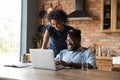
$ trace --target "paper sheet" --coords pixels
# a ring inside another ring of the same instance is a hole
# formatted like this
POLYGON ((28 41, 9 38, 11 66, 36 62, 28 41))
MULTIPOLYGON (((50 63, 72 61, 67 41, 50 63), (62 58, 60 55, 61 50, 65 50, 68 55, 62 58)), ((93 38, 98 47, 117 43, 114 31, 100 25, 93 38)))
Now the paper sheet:
POLYGON ((120 56, 116 56, 118 57, 111 57, 113 58, 112 62, 114 63, 112 64, 120 64, 120 56))

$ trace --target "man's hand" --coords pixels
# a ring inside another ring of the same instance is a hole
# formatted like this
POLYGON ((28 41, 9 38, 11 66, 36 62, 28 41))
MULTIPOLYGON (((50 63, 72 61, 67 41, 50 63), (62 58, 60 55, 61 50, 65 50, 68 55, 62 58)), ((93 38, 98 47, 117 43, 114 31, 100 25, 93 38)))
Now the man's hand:
POLYGON ((61 60, 59 61, 58 62, 57 60, 56 65, 68 66, 69 63, 65 62, 61 60))

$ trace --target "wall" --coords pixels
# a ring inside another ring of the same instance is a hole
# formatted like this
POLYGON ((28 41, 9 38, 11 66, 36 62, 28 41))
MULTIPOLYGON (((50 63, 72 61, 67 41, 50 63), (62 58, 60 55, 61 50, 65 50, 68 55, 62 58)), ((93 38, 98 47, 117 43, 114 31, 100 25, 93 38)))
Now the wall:
POLYGON ((34 43, 33 45, 32 39, 33 35, 35 35, 37 31, 36 32, 37 28, 37 23, 38 17, 37 13, 38 7, 37 3, 38 5, 38 0, 22 0, 22 13, 21 22, 22 20, 21 24, 22 28, 21 26, 21 46, 20 55, 21 53, 20 60, 23 62, 25 62, 25 53, 26 55, 27 51, 28 53, 30 48, 34 48, 34 43))
MULTIPOLYGON (((114 50, 119 48, 120 50, 120 33, 101 33, 100 30, 100 15, 101 11, 100 6, 100 0, 86 0, 86 8, 87 12, 91 15, 89 16, 92 16, 93 20, 88 20, 70 21, 69 24, 70 25, 76 28, 81 30, 82 32, 82 46, 85 46, 86 47, 90 45, 91 44, 95 44, 100 45, 98 44, 102 45, 102 48, 107 48, 114 49, 114 50)), ((58 1, 60 1, 63 7, 63 10, 68 14, 72 11, 74 10, 74 1, 76 0, 60 0, 58 1)), ((46 11, 50 6, 50 1, 52 2, 54 8, 57 4, 57 2, 58 0, 48 0, 44 0, 45 7, 46 11)), ((38 12, 40 11, 42 7, 42 2, 43 4, 42 0, 38 0, 39 4, 38 2, 38 12)), ((38 21, 38 25, 41 24, 41 20, 39 17, 38 21)))
POLYGON ((38 4, 38 0, 27 0, 27 51, 28 53, 30 48, 34 48, 35 46, 35 45, 32 40, 32 38, 37 32, 37 23, 38 17, 37 13, 38 7, 37 2, 38 4))

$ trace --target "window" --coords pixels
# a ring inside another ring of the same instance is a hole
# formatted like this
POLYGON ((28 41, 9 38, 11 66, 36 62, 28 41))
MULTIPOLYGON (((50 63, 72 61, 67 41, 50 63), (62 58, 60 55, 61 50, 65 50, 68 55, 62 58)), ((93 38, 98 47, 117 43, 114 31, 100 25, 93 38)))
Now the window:
POLYGON ((0 64, 4 64, 18 61, 19 60, 20 52, 20 42, 21 26, 21 0, 0 0, 0 11, 1 9, 0 14, 0 64))

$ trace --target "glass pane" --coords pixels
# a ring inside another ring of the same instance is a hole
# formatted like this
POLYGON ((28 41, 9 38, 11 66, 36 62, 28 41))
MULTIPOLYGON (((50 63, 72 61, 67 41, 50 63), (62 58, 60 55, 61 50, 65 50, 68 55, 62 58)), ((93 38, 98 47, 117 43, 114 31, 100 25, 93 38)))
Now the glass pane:
POLYGON ((20 41, 21 25, 21 0, 0 0, 0 11, 1 9, 0 16, 0 65, 2 64, 18 62, 19 61, 20 51, 20 41))
POLYGON ((103 29, 110 29, 111 27, 111 0, 104 0, 104 24, 103 29))
POLYGON ((117 29, 120 29, 120 0, 118 0, 117 9, 117 29))

